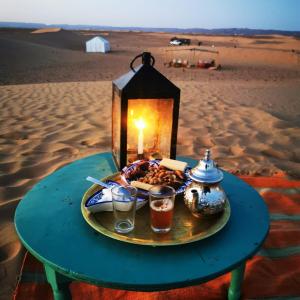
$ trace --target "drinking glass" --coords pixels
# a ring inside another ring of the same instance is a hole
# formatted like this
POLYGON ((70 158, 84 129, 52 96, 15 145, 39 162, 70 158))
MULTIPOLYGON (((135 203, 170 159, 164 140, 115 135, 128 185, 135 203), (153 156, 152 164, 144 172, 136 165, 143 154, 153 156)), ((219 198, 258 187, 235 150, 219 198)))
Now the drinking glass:
POLYGON ((134 228, 135 218, 136 204, 137 188, 130 186, 123 187, 117 186, 112 188, 112 194, 113 210, 115 219, 115 223, 114 228, 116 232, 121 233, 127 233, 131 232, 134 228))
POLYGON ((172 187, 166 186, 153 186, 149 191, 150 216, 151 220, 150 221, 152 230, 157 233, 166 233, 170 231, 172 226, 173 215, 174 207, 175 195, 175 191, 172 187))

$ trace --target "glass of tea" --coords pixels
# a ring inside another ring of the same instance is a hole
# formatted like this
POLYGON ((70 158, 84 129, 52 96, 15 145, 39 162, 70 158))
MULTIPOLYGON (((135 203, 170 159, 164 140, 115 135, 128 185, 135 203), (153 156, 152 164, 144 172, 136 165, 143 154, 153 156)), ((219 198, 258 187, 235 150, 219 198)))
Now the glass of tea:
POLYGON ((166 233, 170 231, 172 226, 173 215, 174 207, 175 195, 175 191, 172 187, 166 186, 153 186, 149 191, 150 216, 151 220, 150 221, 152 230, 157 233, 166 233))
POLYGON ((136 204, 137 188, 130 186, 123 187, 119 186, 112 187, 112 195, 113 209, 115 220, 115 224, 114 228, 116 232, 121 233, 127 233, 131 232, 134 228, 135 218, 136 204))

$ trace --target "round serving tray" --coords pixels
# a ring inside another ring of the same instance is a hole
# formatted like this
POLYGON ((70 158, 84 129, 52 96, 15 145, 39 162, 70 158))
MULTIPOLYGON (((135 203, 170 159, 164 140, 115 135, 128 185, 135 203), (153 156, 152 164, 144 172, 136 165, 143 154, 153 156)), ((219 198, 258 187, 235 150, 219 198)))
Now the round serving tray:
MULTIPOLYGON (((89 197, 102 188, 97 185, 92 185, 85 193, 82 199, 81 206, 81 211, 84 218, 89 225, 97 231, 111 238, 125 242, 142 245, 157 246, 167 246, 184 244, 205 239, 221 230, 225 226, 229 219, 231 211, 229 202, 227 199, 224 211, 218 214, 210 216, 205 216, 197 218, 192 215, 184 203, 183 197, 179 195, 176 197, 174 210, 173 225, 171 231, 166 234, 157 234, 152 231, 150 225, 150 217, 149 204, 136 211, 135 228, 133 231, 127 234, 120 234, 114 231, 114 216, 112 212, 100 212, 92 214, 86 210, 85 203, 89 197)), ((101 181, 112 180, 116 181, 120 180, 120 173, 116 173, 112 175, 104 178, 101 181)))

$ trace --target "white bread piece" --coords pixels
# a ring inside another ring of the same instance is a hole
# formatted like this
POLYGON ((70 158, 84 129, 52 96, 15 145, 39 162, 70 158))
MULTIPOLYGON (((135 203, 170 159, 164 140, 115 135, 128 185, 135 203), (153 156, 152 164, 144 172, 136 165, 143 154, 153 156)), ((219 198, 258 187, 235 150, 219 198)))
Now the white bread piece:
POLYGON ((133 181, 129 184, 131 184, 131 186, 133 186, 137 188, 149 191, 151 187, 152 189, 153 185, 137 181, 133 181))
POLYGON ((163 158, 160 163, 160 165, 165 167, 171 170, 178 170, 184 172, 185 168, 187 167, 187 163, 185 162, 180 161, 166 158, 163 158))

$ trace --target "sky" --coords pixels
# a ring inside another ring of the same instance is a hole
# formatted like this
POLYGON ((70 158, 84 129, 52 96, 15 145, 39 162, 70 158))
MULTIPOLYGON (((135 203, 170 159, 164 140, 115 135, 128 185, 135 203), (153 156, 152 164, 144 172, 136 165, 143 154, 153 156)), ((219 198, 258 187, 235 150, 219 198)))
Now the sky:
POLYGON ((53 24, 68 24, 118 26, 147 27, 204 28, 210 29, 217 28, 230 28, 235 27, 242 28, 265 29, 294 30, 300 30, 300 0, 205 0, 106 0, 0 0, 0 22, 27 22, 53 24))

